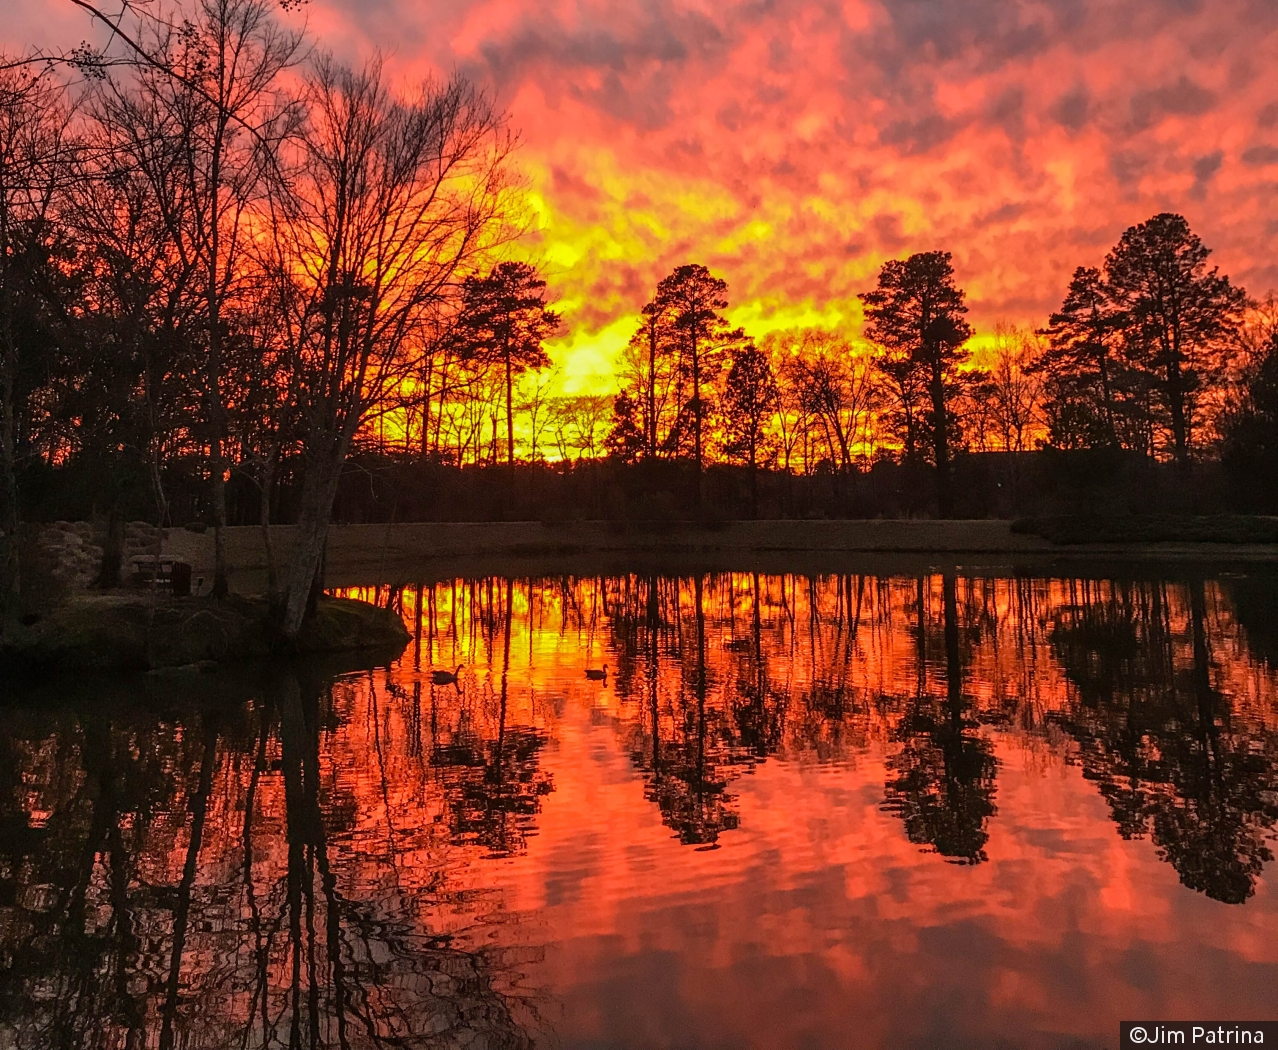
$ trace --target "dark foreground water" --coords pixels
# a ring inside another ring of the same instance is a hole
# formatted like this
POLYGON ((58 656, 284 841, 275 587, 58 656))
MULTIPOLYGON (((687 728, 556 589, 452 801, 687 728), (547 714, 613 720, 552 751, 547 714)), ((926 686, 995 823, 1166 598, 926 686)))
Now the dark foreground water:
POLYGON ((417 639, 391 667, 285 666, 227 674, 49 685, 0 706, 0 1047, 433 1047, 500 1048, 1115 1047, 1120 1019, 1278 1019, 1278 903, 1272 854, 1278 805, 1278 586, 1250 577, 1164 581, 970 578, 962 574, 919 578, 710 576, 468 581, 375 594, 401 609, 417 639), (457 686, 432 684, 431 671, 462 665, 457 686))

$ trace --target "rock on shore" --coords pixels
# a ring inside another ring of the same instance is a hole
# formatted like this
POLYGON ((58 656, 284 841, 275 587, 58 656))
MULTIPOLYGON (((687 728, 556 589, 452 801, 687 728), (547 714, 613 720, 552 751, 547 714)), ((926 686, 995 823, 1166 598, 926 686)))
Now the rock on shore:
MULTIPOLYGON (((31 623, 0 635, 0 669, 32 673, 146 671, 214 663, 231 663, 265 657, 279 650, 267 601, 235 596, 217 603, 205 598, 155 599, 150 593, 80 594, 31 623)), ((320 600, 314 619, 304 629, 295 646, 299 652, 314 653, 380 648, 402 650, 410 637, 400 618, 392 611, 354 600, 325 597, 320 600)))

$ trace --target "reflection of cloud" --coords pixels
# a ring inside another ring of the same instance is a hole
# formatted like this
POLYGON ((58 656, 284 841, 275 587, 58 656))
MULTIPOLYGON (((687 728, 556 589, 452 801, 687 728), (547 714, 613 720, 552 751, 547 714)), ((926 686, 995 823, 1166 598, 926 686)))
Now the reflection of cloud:
MULTIPOLYGON (((1278 283, 1263 216, 1273 193, 1269 144, 1250 140, 1255 130, 1278 126, 1267 69, 1278 63, 1278 6, 1267 0, 786 0, 694 4, 686 0, 313 0, 307 18, 326 42, 342 51, 383 47, 403 74, 459 69, 493 86, 526 141, 520 159, 543 206, 529 251, 548 262, 577 347, 598 344, 589 368, 605 369, 617 339, 598 335, 638 309, 658 279, 678 263, 696 259, 723 273, 742 320, 855 314, 852 301, 886 256, 939 247, 951 250, 979 328, 1000 320, 1039 323, 1056 304, 1075 265, 1098 262, 1125 227, 1166 209, 1183 211, 1217 254, 1214 261, 1257 294, 1278 283)), ((42 0, 7 0, 22 13, 43 7, 42 0)))

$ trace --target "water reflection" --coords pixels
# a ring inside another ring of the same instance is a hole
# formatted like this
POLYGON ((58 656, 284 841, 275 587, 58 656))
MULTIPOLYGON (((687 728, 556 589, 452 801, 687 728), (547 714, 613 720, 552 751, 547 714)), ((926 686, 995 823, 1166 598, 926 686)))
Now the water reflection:
MULTIPOLYGON (((1010 943, 1050 898, 1028 889, 1011 909, 973 893, 957 871, 998 868, 997 881, 1052 875, 1112 923, 1124 908, 1080 851, 1109 837, 1131 843, 1121 862, 1175 872, 1156 909, 1176 913, 1196 896, 1230 906, 1213 927, 1222 937, 1278 922, 1273 895, 1256 897, 1270 868, 1278 801, 1278 676, 1271 641, 1275 586, 1259 579, 1190 582, 973 578, 944 572, 922 577, 713 575, 458 581, 359 592, 400 611, 414 633, 409 650, 387 667, 280 666, 238 673, 95 683, 12 700, 0 714, 0 1045, 23 1047, 366 1047, 720 1045, 732 1026, 685 986, 667 1017, 665 978, 630 973, 654 943, 682 943, 659 972, 674 973, 742 951, 833 966, 857 938, 873 943, 897 905, 925 974, 984 943, 1010 943), (970 916, 963 949, 928 940, 944 901, 970 916), (877 888, 855 892, 857 861, 821 851, 827 838, 878 858, 877 888), (606 1019, 633 999, 651 1004, 647 1035, 606 1019), (649 898, 683 903, 654 910, 647 933, 627 933, 626 910, 649 898), (808 887, 770 935, 771 904, 796 881, 808 887), (1043 784, 1060 813, 1025 806, 1032 783, 1043 784), (746 906, 720 898, 727 884, 759 887, 746 906), (590 983, 613 968, 629 974, 624 992, 590 983), (714 950, 695 939, 708 916, 718 931, 714 950), (1102 800, 1109 824, 1085 815, 1088 796, 1102 800), (597 954, 584 971, 569 962, 583 944, 597 954), (436 684, 432 672, 462 667, 455 683, 436 684), (645 811, 670 843, 661 853, 645 811), (884 836, 911 844, 912 861, 884 836), (860 813, 836 833, 827 824, 860 813)), ((1053 949, 971 977, 985 998, 972 1046, 1035 1010, 1043 1046, 1052 1043, 1043 999, 1071 987, 1068 973, 1035 973, 1053 949)), ((868 955, 822 993, 803 992, 818 1045, 837 1045, 849 989, 891 980, 868 955)), ((1221 979, 1245 999, 1252 963, 1278 975, 1278 961, 1259 949, 1212 947, 1221 979)), ((866 1044, 900 1045, 921 1007, 900 996, 876 1004, 883 1030, 866 1044)), ((728 1001, 756 998, 754 969, 719 974, 728 1001)), ((1112 950, 1096 920, 1073 931, 1075 956, 1112 950)), ((1079 1046, 1111 1027, 1075 1009, 1079 1046)), ((747 1028, 736 1042, 786 1045, 747 1028)), ((948 1009, 925 980, 918 994, 948 1009)))
MULTIPOLYGON (((386 822, 376 854, 356 848, 367 834, 364 792, 334 776, 333 736, 351 716, 349 684, 283 667, 252 681, 229 679, 220 702, 161 718, 137 709, 117 718, 92 701, 46 717, 22 710, 6 712, 4 828, 0 849, 6 903, 0 988, 0 1043, 21 1047, 384 1046, 415 1036, 417 1045, 523 1047, 530 1044, 500 988, 501 951, 460 947, 465 934, 430 918, 458 897, 430 867, 406 868, 405 842, 421 832, 386 822)), ((380 692, 372 678, 358 680, 376 757, 382 758, 380 692)), ((384 764, 359 779, 378 783, 388 803, 388 769, 384 764)))

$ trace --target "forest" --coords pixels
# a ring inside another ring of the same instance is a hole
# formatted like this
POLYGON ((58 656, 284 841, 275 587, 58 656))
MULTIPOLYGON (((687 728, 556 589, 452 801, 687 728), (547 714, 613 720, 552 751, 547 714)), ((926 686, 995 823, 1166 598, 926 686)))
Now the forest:
POLYGON ((671 521, 735 517, 1006 516, 1100 506, 1198 513, 1278 509, 1278 303, 1231 283, 1182 215, 1162 212, 1125 230, 1104 259, 1079 260, 1057 310, 1039 324, 975 334, 951 252, 934 249, 887 261, 859 297, 860 327, 750 333, 732 324, 728 281, 696 262, 676 266, 635 314, 633 335, 618 365, 616 390, 566 395, 548 347, 566 329, 539 266, 519 257, 528 223, 511 117, 462 75, 401 90, 376 56, 358 69, 341 65, 306 34, 287 29, 267 0, 191 0, 175 18, 132 6, 105 49, 0 58, 0 529, 4 537, 2 594, 16 594, 22 521, 97 519, 115 536, 129 519, 216 531, 230 524, 298 523, 303 537, 285 574, 287 622, 295 632, 312 590, 330 521, 600 518, 671 521))

